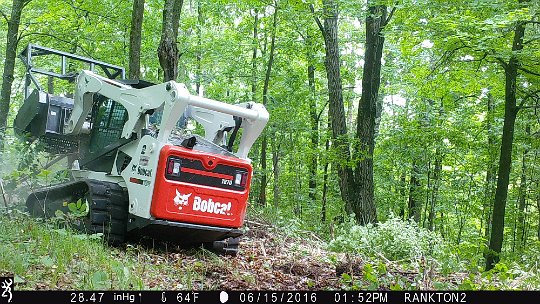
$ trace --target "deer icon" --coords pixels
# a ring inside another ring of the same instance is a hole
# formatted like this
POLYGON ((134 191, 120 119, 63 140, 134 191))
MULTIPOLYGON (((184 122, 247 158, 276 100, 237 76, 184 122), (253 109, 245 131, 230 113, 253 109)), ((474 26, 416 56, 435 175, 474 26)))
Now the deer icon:
POLYGON ((8 298, 8 303, 11 303, 12 299, 11 284, 12 286, 13 282, 12 279, 8 279, 3 282, 2 283, 1 288, 5 290, 1 293, 1 297, 6 298, 8 298))

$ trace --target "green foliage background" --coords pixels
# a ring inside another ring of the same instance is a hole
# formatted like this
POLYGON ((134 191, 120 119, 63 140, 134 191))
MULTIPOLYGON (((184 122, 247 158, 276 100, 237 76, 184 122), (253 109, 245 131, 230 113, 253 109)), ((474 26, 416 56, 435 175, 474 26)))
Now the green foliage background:
MULTIPOLYGON (((268 164, 274 154, 279 157, 280 175, 276 177, 271 165, 267 168, 269 206, 255 206, 254 199, 260 190, 260 142, 254 146, 251 155, 255 169, 252 191, 252 212, 262 212, 276 221, 292 221, 303 229, 314 230, 325 238, 337 237, 332 243, 336 250, 358 251, 364 248, 377 248, 389 258, 400 259, 438 249, 427 246, 435 240, 449 244, 441 250, 448 256, 458 256, 452 267, 481 267, 482 254, 486 248, 486 228, 494 186, 485 180, 490 166, 497 166, 504 107, 504 73, 498 61, 511 57, 512 32, 518 20, 537 21, 527 25, 524 50, 516 54, 524 67, 533 72, 540 72, 540 3, 497 0, 381 1, 397 9, 385 32, 381 92, 384 103, 375 152, 375 189, 379 220, 385 223, 376 228, 375 247, 366 246, 367 239, 354 237, 372 233, 368 228, 342 228, 339 223, 345 218, 334 165, 329 170, 326 222, 321 221, 324 163, 341 161, 331 148, 326 150, 324 145, 329 135, 327 124, 327 94, 324 64, 324 43, 309 9, 309 1, 281 0, 277 32, 275 61, 270 81, 268 109, 272 117, 265 131, 269 137, 268 164), (316 100, 316 111, 319 115, 319 147, 310 147, 309 100, 316 100), (316 200, 310 200, 308 158, 318 156, 316 200), (422 205, 421 221, 412 225, 407 220, 412 215, 407 205, 411 195, 422 205), (310 93, 307 76, 308 52, 315 57, 315 94, 310 93), (429 207, 434 198, 434 230, 427 232, 429 207), (442 168, 438 180, 434 181, 435 161, 441 158, 442 168), (410 244, 430 248, 408 248, 407 241, 425 239, 427 243, 410 244), (411 228, 411 235, 401 235, 403 225, 411 228), (309 50, 305 40, 309 35, 315 42, 309 50), (419 182, 416 187, 410 183, 413 173, 419 182), (494 106, 492 113, 487 110, 488 98, 494 106), (273 191, 279 189, 280 194, 274 202, 273 191), (488 146, 488 136, 495 138, 493 144, 488 146)), ((201 0, 185 1, 180 22, 178 47, 181 53, 178 80, 193 90, 198 79, 202 83, 205 96, 232 103, 253 100, 262 102, 262 85, 267 62, 273 9, 270 2, 245 0, 240 1, 201 0), (257 92, 251 97, 253 47, 258 48, 255 69, 257 92), (252 40, 254 13, 259 15, 258 38, 252 40), (203 23, 198 23, 197 5, 202 7, 203 23), (197 56, 200 52, 202 71, 197 74, 197 56), (198 45, 197 27, 201 30, 201 45, 198 45)), ((129 32, 132 2, 125 0, 32 0, 23 13, 20 36, 19 51, 31 43, 75 53, 122 66, 128 65, 129 32)), ((519 270, 529 264, 528 253, 540 251, 540 168, 538 158, 540 143, 540 117, 537 98, 524 99, 527 94, 539 90, 539 76, 521 72, 518 78, 518 102, 526 106, 518 114, 506 217, 504 264, 517 263, 519 270), (523 239, 518 234, 518 199, 525 195, 523 239), (519 184, 524 163, 527 184, 519 184)), ((364 51, 366 2, 338 1, 340 6, 339 32, 345 104, 349 130, 353 130, 359 98, 364 51)), ((159 83, 161 76, 156 50, 160 39, 162 1, 147 0, 145 5, 141 59, 142 78, 159 83)), ((12 101, 11 122, 22 102, 23 66, 18 64, 12 101)), ((0 50, 5 49, 6 21, 0 17, 0 50)), ((0 0, 0 11, 9 16, 10 0, 0 0)), ((17 169, 13 161, 1 171, 6 177, 17 169)), ((322 11, 322 4, 314 1, 316 12, 322 11)), ((0 69, 5 55, 0 52, 0 69)))

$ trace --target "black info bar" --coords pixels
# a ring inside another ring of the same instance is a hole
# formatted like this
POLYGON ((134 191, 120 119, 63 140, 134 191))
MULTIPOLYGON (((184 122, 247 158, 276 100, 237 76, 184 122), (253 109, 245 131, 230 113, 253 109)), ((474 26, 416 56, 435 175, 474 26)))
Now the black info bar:
POLYGON ((89 291, 17 291, 0 288, 1 294, 0 303, 54 303, 58 304, 71 303, 85 303, 89 304, 98 303, 108 304, 147 303, 151 304, 168 303, 202 303, 206 304, 217 303, 243 304, 256 303, 319 303, 323 304, 340 303, 472 303, 540 303, 540 291, 224 291, 89 291))

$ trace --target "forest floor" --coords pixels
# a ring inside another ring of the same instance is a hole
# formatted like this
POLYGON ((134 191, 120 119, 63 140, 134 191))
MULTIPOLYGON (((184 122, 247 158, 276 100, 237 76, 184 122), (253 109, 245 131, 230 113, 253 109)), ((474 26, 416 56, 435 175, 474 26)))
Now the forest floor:
POLYGON ((401 270, 389 260, 384 273, 390 276, 386 284, 359 284, 353 279, 356 277, 369 283, 369 273, 364 270, 364 262, 358 257, 326 251, 324 241, 311 232, 299 231, 291 234, 268 223, 247 221, 248 232, 242 239, 238 256, 219 255, 201 248, 182 248, 172 244, 147 240, 115 248, 108 246, 99 238, 78 234, 68 229, 60 228, 55 224, 39 221, 18 212, 0 215, 0 251, 0 274, 16 274, 17 289, 58 289, 62 290, 85 289, 146 289, 169 290, 189 289, 200 290, 327 290, 350 289, 354 286, 373 289, 395 289, 399 280, 409 281, 408 286, 419 288, 432 288, 433 273, 421 273, 401 270), (414 280, 424 277, 416 285, 414 280))
POLYGON ((422 271, 406 268, 396 262, 386 260, 383 255, 377 263, 364 261, 358 256, 329 251, 324 241, 310 231, 290 231, 260 220, 247 222, 248 231, 242 239, 238 256, 219 255, 202 248, 183 248, 169 243, 147 240, 129 243, 121 247, 110 247, 99 237, 78 234, 70 229, 60 228, 57 223, 39 221, 17 211, 0 215, 0 275, 14 273, 18 290, 46 289, 69 290, 113 289, 118 290, 144 289, 159 290, 329 290, 356 289, 387 290, 412 289, 457 289, 466 277, 468 273, 439 274, 431 267, 423 267, 422 271))
POLYGON ((115 289, 147 289, 170 290, 186 289, 205 290, 211 289, 242 290, 250 289, 269 290, 300 290, 341 289, 340 278, 336 273, 336 267, 328 258, 329 254, 318 237, 307 231, 305 235, 289 236, 267 223, 251 222, 247 225, 249 229, 240 242, 240 252, 236 255, 219 255, 199 247, 187 248, 164 242, 145 240, 119 247, 109 247, 99 238, 83 235, 48 222, 42 222, 22 214, 0 215, 0 237, 0 275, 16 274, 17 289, 57 289, 61 290, 110 288, 115 289))
MULTIPOLYGON (((287 236, 268 224, 249 224, 250 230, 241 238, 240 251, 236 256, 224 255, 216 255, 199 248, 195 249, 184 249, 177 247, 170 252, 165 252, 162 243, 158 253, 147 255, 147 262, 151 264, 170 263, 174 265, 196 265, 195 270, 199 274, 199 279, 192 282, 194 289, 203 289, 250 290, 301 290, 340 289, 340 278, 336 274, 335 266, 328 258, 329 253, 324 250, 316 236, 306 232, 305 238, 287 236)), ((158 281, 148 277, 145 283, 149 288, 169 289, 184 288, 185 286, 178 286, 168 278, 162 277, 158 281)))

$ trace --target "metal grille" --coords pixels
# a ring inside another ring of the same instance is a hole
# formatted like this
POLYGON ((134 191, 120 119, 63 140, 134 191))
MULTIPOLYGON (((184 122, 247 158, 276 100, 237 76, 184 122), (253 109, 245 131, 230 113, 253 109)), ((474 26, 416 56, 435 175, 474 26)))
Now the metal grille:
POLYGON ((122 130, 127 118, 127 111, 122 105, 110 99, 106 99, 99 95, 98 100, 94 105, 92 115, 93 125, 89 148, 90 152, 96 152, 117 141, 121 136, 122 130))
POLYGON ((40 141, 44 148, 48 153, 58 154, 62 154, 73 153, 78 152, 79 146, 79 142, 76 137, 71 138, 64 136, 53 136, 53 134, 48 133, 48 134, 40 137, 40 141))

